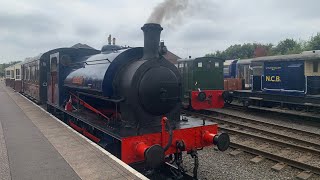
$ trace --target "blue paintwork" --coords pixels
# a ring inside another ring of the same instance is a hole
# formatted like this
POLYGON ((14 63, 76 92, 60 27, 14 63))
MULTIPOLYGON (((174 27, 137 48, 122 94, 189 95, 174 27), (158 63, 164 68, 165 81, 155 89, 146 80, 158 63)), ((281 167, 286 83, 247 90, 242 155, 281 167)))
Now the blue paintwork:
MULTIPOLYGON (((238 60, 232 60, 233 61, 228 65, 224 65, 224 78, 235 78, 236 76, 236 65, 238 60)), ((232 61, 230 60, 228 60, 228 61, 232 61)))
POLYGON ((236 76, 236 69, 237 65, 236 67, 238 60, 235 60, 230 64, 229 69, 229 73, 231 78, 235 78, 236 76))
POLYGON ((72 84, 72 78, 80 77, 84 79, 83 85, 77 85, 80 87, 100 92, 105 96, 110 97, 114 95, 113 88, 113 81, 118 71, 130 61, 138 60, 142 57, 143 53, 143 48, 134 48, 124 49, 109 53, 103 53, 91 56, 85 61, 86 63, 85 67, 76 70, 70 73, 65 80, 65 84, 69 85, 72 84))
POLYGON ((264 62, 264 67, 262 79, 262 91, 269 93, 282 94, 298 96, 305 96, 305 86, 304 65, 304 61, 298 60, 293 61, 280 61, 264 62))
POLYGON ((308 76, 307 79, 307 94, 313 95, 317 95, 320 94, 320 76, 308 76))

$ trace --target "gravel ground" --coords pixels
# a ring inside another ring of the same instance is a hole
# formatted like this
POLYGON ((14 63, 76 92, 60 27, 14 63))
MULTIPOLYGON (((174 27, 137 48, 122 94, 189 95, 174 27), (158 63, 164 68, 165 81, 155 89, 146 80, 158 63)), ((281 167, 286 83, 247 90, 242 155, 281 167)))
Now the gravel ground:
MULTIPOLYGON (((249 161, 256 156, 243 152, 235 156, 232 156, 228 153, 232 151, 232 148, 224 152, 217 151, 212 148, 206 148, 199 152, 199 170, 198 174, 200 179, 229 180, 270 180, 268 179, 276 180, 297 179, 294 177, 303 171, 287 166, 278 173, 270 168, 277 163, 266 159, 261 162, 256 164, 249 161)), ((193 163, 193 159, 188 155, 184 155, 184 165, 187 165, 187 169, 192 169, 188 172, 192 172, 193 163)), ((320 176, 314 175, 308 180, 319 180, 320 176)))
POLYGON ((265 114, 259 115, 258 113, 254 112, 250 112, 234 110, 226 109, 214 109, 214 111, 219 112, 223 112, 233 114, 235 114, 241 117, 243 117, 255 119, 262 121, 273 123, 280 125, 283 125, 289 127, 303 130, 319 134, 320 136, 320 128, 315 126, 312 124, 301 121, 294 120, 292 121, 284 117, 280 119, 281 116, 279 116, 271 117, 265 114))

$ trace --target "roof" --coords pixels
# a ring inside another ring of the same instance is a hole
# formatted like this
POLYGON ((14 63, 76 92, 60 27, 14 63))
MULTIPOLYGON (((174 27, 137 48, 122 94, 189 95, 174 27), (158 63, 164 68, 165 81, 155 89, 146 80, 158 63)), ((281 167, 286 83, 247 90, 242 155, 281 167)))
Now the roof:
POLYGON ((165 59, 166 59, 171 62, 171 63, 176 64, 178 63, 178 59, 182 59, 180 57, 176 55, 169 51, 166 51, 168 52, 164 55, 163 55, 165 59))
POLYGON ((237 64, 250 64, 251 62, 251 60, 252 62, 254 58, 250 59, 241 59, 237 61, 237 64))
POLYGON ((7 67, 6 66, 5 70, 14 70, 14 65, 11 65, 7 67))
POLYGON ((307 61, 312 60, 320 60, 320 54, 318 53, 303 53, 299 54, 293 54, 287 55, 269 56, 261 57, 250 59, 254 62, 259 61, 286 61, 299 60, 303 60, 307 61))
POLYGON ((40 59, 43 54, 44 53, 40 53, 40 54, 34 57, 29 57, 25 58, 25 60, 21 63, 23 64, 31 62, 35 60, 36 60, 40 59))
POLYGON ((33 61, 41 59, 40 60, 40 62, 43 58, 42 59, 43 55, 45 57, 52 53, 62 51, 79 51, 86 50, 95 51, 96 53, 100 53, 100 51, 93 48, 83 48, 79 47, 81 48, 73 47, 61 47, 63 48, 58 48, 50 50, 44 53, 39 54, 38 56, 26 58, 24 62, 22 63, 24 64, 29 63, 33 61))
POLYGON ((22 66, 20 65, 24 62, 18 62, 18 63, 11 65, 5 68, 5 70, 13 70, 18 66, 22 66))
POLYGON ((198 58, 193 58, 179 59, 178 62, 192 61, 197 60, 204 59, 208 60, 213 59, 221 61, 225 61, 226 60, 214 57, 196 57, 198 58))
POLYGON ((23 62, 18 62, 20 63, 17 63, 13 65, 15 69, 20 68, 21 68, 21 66, 23 62))
POLYGON ((70 47, 73 48, 78 48, 76 49, 80 48, 91 49, 95 49, 90 46, 86 44, 76 43, 78 44, 76 44, 70 47))
POLYGON ((235 60, 225 60, 224 65, 232 65, 230 64, 236 60, 238 59, 233 59, 235 60))
POLYGON ((302 54, 306 54, 315 53, 320 54, 320 50, 311 50, 309 51, 303 51, 302 54))

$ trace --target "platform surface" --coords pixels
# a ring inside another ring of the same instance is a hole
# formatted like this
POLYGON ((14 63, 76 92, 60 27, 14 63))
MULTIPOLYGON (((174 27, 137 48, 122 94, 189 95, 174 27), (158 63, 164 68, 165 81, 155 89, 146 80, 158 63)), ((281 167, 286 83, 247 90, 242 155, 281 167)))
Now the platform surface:
POLYGON ((0 83, 0 180, 15 179, 19 180, 24 179, 40 180, 47 179, 105 179, 146 179, 145 177, 113 156, 109 153, 77 133, 43 110, 16 92, 0 83))

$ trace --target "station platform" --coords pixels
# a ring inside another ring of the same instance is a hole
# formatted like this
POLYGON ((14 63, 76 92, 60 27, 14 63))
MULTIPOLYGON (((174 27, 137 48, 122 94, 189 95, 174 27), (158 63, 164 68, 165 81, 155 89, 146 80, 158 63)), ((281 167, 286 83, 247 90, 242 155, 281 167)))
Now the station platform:
POLYGON ((127 179, 148 179, 138 172, 118 159, 102 148, 84 137, 18 93, 0 83, 0 180, 15 179, 49 180, 80 179, 110 179, 114 180, 127 179))

